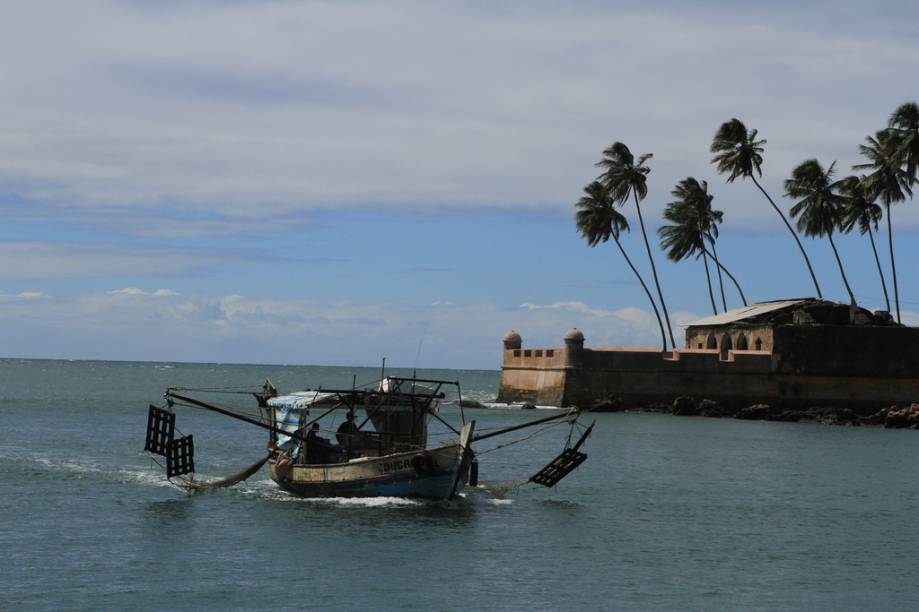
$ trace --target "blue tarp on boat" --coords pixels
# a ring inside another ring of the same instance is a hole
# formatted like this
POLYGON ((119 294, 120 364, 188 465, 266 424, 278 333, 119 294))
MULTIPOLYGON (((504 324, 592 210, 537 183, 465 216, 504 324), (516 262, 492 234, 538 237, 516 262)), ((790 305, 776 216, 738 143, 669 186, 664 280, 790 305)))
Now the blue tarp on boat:
MULTIPOLYGON (((289 434, 293 434, 304 425, 309 414, 309 408, 313 404, 331 396, 333 394, 309 391, 311 392, 298 392, 272 398, 267 401, 268 406, 274 409, 275 427, 289 434)), ((278 433, 277 446, 284 449, 294 449, 297 445, 297 440, 287 435, 278 433)))

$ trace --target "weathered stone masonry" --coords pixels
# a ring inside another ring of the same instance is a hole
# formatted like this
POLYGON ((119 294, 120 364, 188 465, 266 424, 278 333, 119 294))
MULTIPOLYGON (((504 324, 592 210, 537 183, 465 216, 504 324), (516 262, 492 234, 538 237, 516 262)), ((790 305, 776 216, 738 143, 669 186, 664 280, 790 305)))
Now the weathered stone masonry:
POLYGON ((627 407, 671 402, 678 396, 712 399, 725 406, 736 408, 761 403, 792 410, 820 406, 876 408, 919 401, 919 329, 892 324, 885 313, 873 313, 817 300, 792 300, 759 304, 690 324, 686 333, 687 347, 669 353, 649 348, 603 347, 585 349, 583 333, 574 329, 565 338, 564 346, 545 348, 524 348, 520 335, 513 331, 506 336, 499 402, 525 401, 543 405, 589 405, 600 400, 619 400, 627 407))

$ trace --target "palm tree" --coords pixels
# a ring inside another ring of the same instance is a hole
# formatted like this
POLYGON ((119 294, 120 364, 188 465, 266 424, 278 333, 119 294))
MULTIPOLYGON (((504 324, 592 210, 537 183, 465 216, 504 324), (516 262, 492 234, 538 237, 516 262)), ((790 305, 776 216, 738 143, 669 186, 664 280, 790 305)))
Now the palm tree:
POLYGON ((900 140, 900 147, 898 153, 899 158, 909 177, 911 185, 918 183, 917 174, 919 170, 919 106, 914 102, 909 102, 898 107, 891 116, 888 123, 888 130, 894 133, 900 140))
POLYGON ((893 246, 892 224, 890 206, 899 202, 904 201, 908 195, 912 198, 912 192, 910 186, 912 181, 908 171, 903 169, 901 158, 899 154, 902 149, 902 139, 898 133, 888 130, 883 130, 876 133, 875 137, 866 137, 866 144, 859 146, 860 153, 868 159, 868 163, 853 165, 854 170, 871 170, 867 178, 867 186, 873 195, 880 198, 885 208, 885 215, 887 222, 889 251, 893 282, 897 322, 901 322, 898 291, 898 284, 893 246))
POLYGON ((710 162, 716 165, 719 174, 728 174, 727 182, 732 183, 737 177, 750 178, 766 198, 794 238, 807 266, 815 287, 818 297, 822 298, 822 294, 810 261, 799 238, 786 217, 757 180, 756 175, 762 176, 761 166, 763 161, 762 154, 767 140, 756 140, 757 130, 748 131, 745 125, 738 119, 734 118, 720 126, 709 149, 715 155, 710 162))
POLYGON ((876 196, 871 193, 867 179, 864 175, 847 177, 840 182, 840 192, 844 198, 841 215, 840 232, 849 233, 857 226, 861 235, 868 234, 883 289, 887 312, 890 312, 890 301, 885 279, 873 235, 872 224, 877 231, 879 221, 883 215, 881 207, 875 203, 876 196))
POLYGON ((833 239, 833 233, 840 221, 843 198, 837 192, 840 182, 833 182, 832 178, 836 164, 835 160, 826 171, 815 158, 803 162, 794 169, 791 178, 785 181, 786 197, 801 198, 790 210, 791 217, 797 219, 797 228, 807 236, 826 236, 831 246, 852 305, 856 303, 855 297, 848 282, 842 263, 833 239))
POLYGON ((603 152, 604 158, 595 165, 606 170, 599 178, 608 189, 614 204, 624 205, 631 193, 635 202, 641 229, 658 295, 672 346, 676 348, 668 311, 662 292, 647 235, 639 202, 647 196, 646 178, 651 170, 644 164, 653 154, 643 154, 636 160, 626 145, 617 141, 603 152))
MULTIPOLYGON (((711 283, 708 264, 710 256, 720 273, 723 268, 735 285, 746 306, 746 300, 735 278, 722 266, 714 252, 714 247, 718 232, 717 224, 722 223, 723 213, 712 208, 713 195, 709 194, 707 182, 689 177, 679 182, 671 193, 678 200, 668 203, 664 213, 664 218, 673 224, 663 226, 658 230, 662 247, 671 261, 680 261, 692 256, 703 259, 713 311, 718 314, 711 283), (708 246, 712 247, 712 251, 708 251, 708 246)), ((722 300, 725 311, 726 305, 722 286, 722 300)))
MULTIPOLYGON (((691 201, 686 198, 690 197, 687 193, 679 193, 683 188, 683 180, 672 193, 680 200, 668 203, 663 214, 664 219, 673 225, 663 225, 658 230, 661 248, 667 251, 667 256, 671 261, 678 262, 695 255, 697 259, 701 256, 703 260, 707 285, 713 313, 717 315, 718 311, 715 301, 707 257, 704 250, 705 232, 703 225, 708 218, 700 218, 699 212, 691 201)), ((711 211, 720 217, 721 211, 711 211)))
MULTIPOLYGON (((719 262, 714 239, 710 243, 712 251, 712 257, 716 264, 716 268, 722 304, 723 309, 726 313, 727 309, 726 299, 722 274, 722 266, 719 262)), ((715 228, 715 233, 714 238, 717 238, 717 228, 715 228)))
POLYGON ((626 253, 619 240, 620 232, 629 230, 628 220, 618 210, 608 188, 597 180, 584 187, 584 194, 576 204, 576 226, 578 231, 586 240, 589 246, 594 247, 601 242, 606 242, 612 238, 629 267, 635 275, 646 294, 659 324, 662 342, 662 351, 667 352, 667 341, 662 320, 654 299, 648 287, 626 253))

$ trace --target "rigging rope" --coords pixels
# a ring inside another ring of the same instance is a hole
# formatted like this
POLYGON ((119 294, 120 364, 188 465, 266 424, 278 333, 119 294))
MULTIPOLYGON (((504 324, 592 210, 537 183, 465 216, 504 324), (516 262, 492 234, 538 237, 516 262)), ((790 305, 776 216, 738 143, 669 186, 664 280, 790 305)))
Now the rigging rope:
POLYGON ((537 430, 533 433, 529 435, 495 447, 481 451, 476 451, 476 456, 481 456, 519 443, 533 438, 543 433, 556 426, 566 422, 567 421, 557 421, 537 430))

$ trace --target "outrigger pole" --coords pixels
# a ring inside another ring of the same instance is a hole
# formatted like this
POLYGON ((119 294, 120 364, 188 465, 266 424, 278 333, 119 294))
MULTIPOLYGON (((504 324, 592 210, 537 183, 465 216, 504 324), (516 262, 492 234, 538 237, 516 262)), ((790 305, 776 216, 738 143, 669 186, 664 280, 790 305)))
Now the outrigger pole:
POLYGON ((191 404, 198 407, 217 412, 224 415, 231 417, 285 436, 304 442, 308 442, 307 439, 298 433, 291 433, 261 422, 255 419, 235 413, 215 405, 193 398, 172 393, 169 390, 164 394, 168 401, 170 398, 191 404))
POLYGON ((562 414, 558 414, 522 424, 501 429, 473 437, 470 442, 475 442, 495 436, 501 435, 532 426, 556 420, 569 418, 573 415, 580 415, 581 409, 574 409, 562 414))

